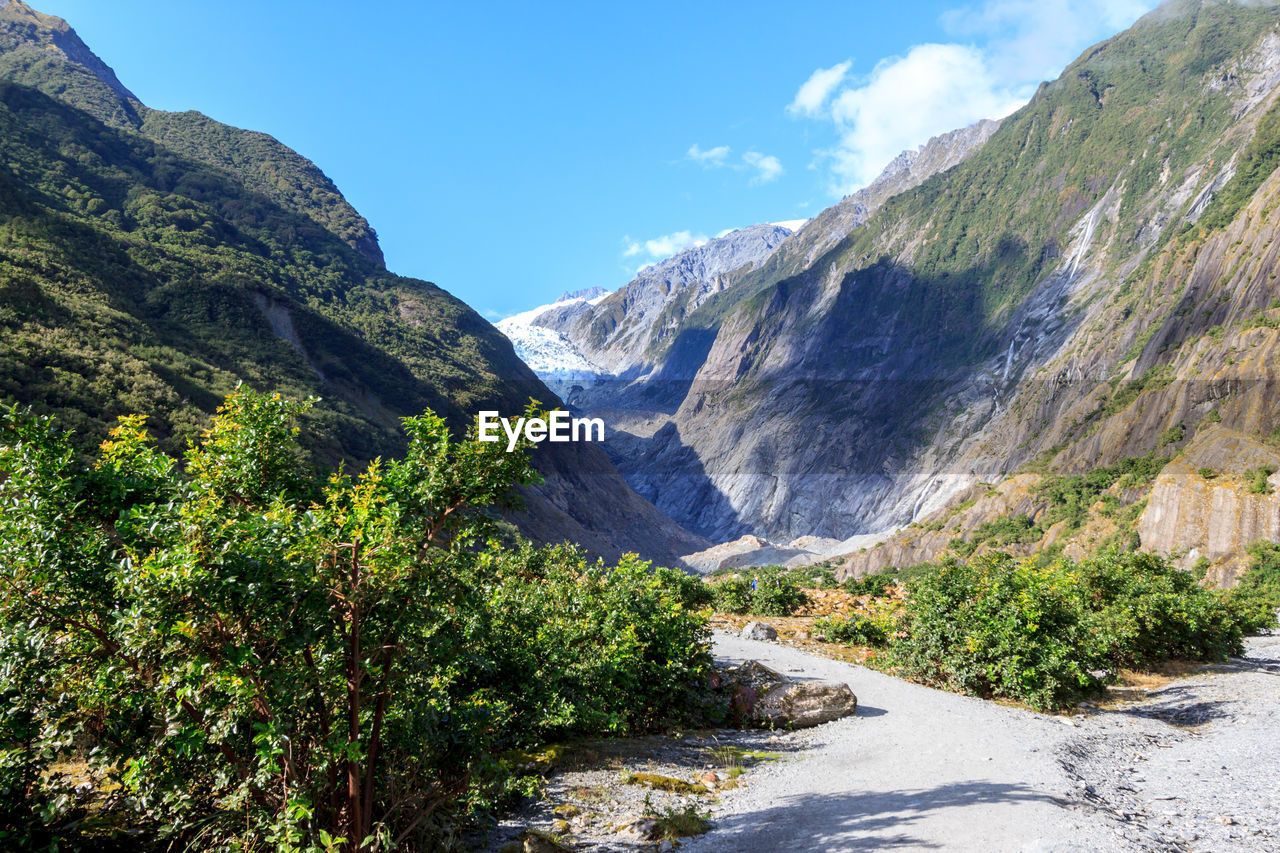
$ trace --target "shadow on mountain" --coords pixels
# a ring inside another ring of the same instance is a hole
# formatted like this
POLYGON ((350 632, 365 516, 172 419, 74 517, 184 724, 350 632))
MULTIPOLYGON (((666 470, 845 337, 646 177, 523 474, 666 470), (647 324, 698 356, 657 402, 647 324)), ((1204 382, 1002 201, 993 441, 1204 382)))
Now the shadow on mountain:
MULTIPOLYGON (((867 791, 792 797, 774 807, 719 819, 708 840, 714 842, 714 850, 729 853, 768 850, 809 851, 876 851, 900 848, 921 849, 947 849, 947 843, 928 840, 912 832, 913 824, 941 812, 989 805, 1034 802, 1061 804, 1057 799, 1023 785, 1003 783, 963 782, 929 788, 879 792, 867 791)), ((963 813, 951 817, 958 838, 963 836, 963 813)))
POLYGON ((740 521, 727 496, 715 486, 696 450, 683 442, 677 424, 670 421, 645 440, 623 430, 615 430, 605 446, 612 461, 634 491, 689 530, 716 541, 732 540, 750 532, 749 527, 740 521), (642 448, 639 457, 631 448, 642 448))

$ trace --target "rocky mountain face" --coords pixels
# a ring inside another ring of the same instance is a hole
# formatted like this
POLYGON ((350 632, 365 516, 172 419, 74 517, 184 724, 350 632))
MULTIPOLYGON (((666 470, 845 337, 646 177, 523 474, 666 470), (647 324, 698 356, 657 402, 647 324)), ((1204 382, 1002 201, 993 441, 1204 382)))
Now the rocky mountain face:
POLYGON ((765 224, 744 228, 685 250, 641 270, 629 285, 597 302, 575 301, 542 313, 533 323, 563 334, 606 377, 625 381, 648 379, 660 356, 665 367, 672 362, 670 333, 679 327, 683 317, 726 287, 732 273, 757 267, 793 233, 783 226, 765 224))
MULTIPOLYGON (((223 396, 241 382, 296 398, 321 398, 302 430, 313 456, 358 467, 404 448, 399 419, 432 408, 460 432, 482 407, 517 413, 531 395, 555 406, 556 397, 515 355, 509 342, 468 306, 432 284, 387 272, 373 231, 315 164, 268 136, 223 125, 198 113, 169 114, 143 106, 62 20, 36 12, 19 0, 0 3, 0 396, 53 414, 86 442, 96 442, 119 414, 142 413, 163 447, 175 451, 200 431, 223 396)), ((600 447, 544 444, 534 459, 546 482, 527 491, 528 510, 512 519, 530 537, 551 542, 569 538, 610 559, 629 549, 669 563, 708 544, 678 527, 629 489, 600 447)))
MULTIPOLYGON (((774 223, 747 227, 681 252, 641 271, 631 283, 600 301, 563 300, 500 323, 530 365, 573 406, 608 416, 611 427, 610 455, 635 489, 690 528, 719 541, 756 531, 777 536, 779 531, 758 527, 750 513, 732 508, 710 485, 698 453, 681 441, 673 418, 705 370, 720 322, 749 291, 751 281, 770 277, 779 266, 805 264, 828 251, 888 199, 955 165, 984 144, 1000 123, 987 120, 934 138, 916 150, 901 153, 874 182, 801 226, 797 232, 774 223)), ((789 492, 776 499, 788 502, 797 496, 789 492)))
MULTIPOLYGON (((857 573, 991 548, 1085 550, 1106 544, 1158 546, 1228 582, 1245 538, 1275 534, 1275 484, 1261 459, 1280 441, 1278 236, 1280 199, 1280 14, 1274 4, 1178 1, 1164 4, 1127 31, 1089 50, 999 126, 980 125, 955 138, 962 151, 928 161, 951 166, 913 186, 893 186, 864 214, 850 198, 813 220, 756 266, 726 275, 698 306, 649 325, 662 335, 646 377, 663 377, 673 364, 684 384, 657 388, 647 411, 634 387, 610 410, 606 394, 582 400, 613 419, 610 453, 636 489, 686 526, 721 542, 749 533, 775 543, 810 536, 833 539, 902 528, 895 537, 839 559, 844 573, 857 573)), ((607 346, 607 322, 588 340, 607 346)), ((610 299, 626 305, 628 287, 610 299)))

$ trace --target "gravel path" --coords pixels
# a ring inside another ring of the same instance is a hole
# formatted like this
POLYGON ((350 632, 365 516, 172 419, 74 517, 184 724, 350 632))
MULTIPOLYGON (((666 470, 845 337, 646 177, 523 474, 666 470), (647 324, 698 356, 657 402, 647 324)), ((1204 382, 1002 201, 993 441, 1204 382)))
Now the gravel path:
POLYGON ((793 758, 758 768, 745 788, 727 793, 713 815, 716 828, 681 851, 773 851, 936 850, 959 851, 1280 851, 1280 636, 1253 638, 1246 658, 1169 685, 1119 710, 1095 710, 1070 718, 1045 715, 921 687, 857 666, 812 656, 788 647, 717 632, 714 652, 725 664, 756 659, 795 678, 837 679, 848 683, 860 699, 859 715, 791 736, 807 747, 793 758))

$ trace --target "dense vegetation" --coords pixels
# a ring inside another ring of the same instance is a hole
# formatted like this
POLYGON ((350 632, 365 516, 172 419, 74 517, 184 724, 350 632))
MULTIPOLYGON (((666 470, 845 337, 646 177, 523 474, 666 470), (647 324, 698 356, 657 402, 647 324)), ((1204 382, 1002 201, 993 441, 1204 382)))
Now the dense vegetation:
POLYGON ((1249 547, 1250 562, 1248 569, 1230 593, 1232 601, 1243 615, 1248 629, 1254 631, 1274 627, 1277 620, 1277 612, 1280 608, 1280 543, 1260 541, 1249 547))
MULTIPOLYGON (((132 127, 111 127, 74 105, 75 89, 56 100, 23 85, 0 83, 0 272, 0 395, 57 415, 90 445, 100 441, 116 416, 146 410, 153 430, 167 452, 176 452, 202 429, 219 401, 241 381, 296 397, 322 396, 325 402, 307 412, 306 443, 318 458, 361 460, 404 450, 397 419, 431 408, 459 428, 466 412, 490 405, 513 412, 541 388, 501 336, 470 309, 431 284, 390 275, 369 250, 353 214, 315 167, 273 140, 185 116, 149 116, 158 136, 188 153, 154 142, 132 127), (279 187, 279 192, 258 191, 264 181, 279 187)), ((78 67, 64 62, 39 66, 50 88, 78 67)))
POLYGON ((719 570, 710 576, 712 600, 716 609, 725 613, 770 616, 790 616, 806 604, 808 599, 803 589, 827 585, 834 586, 834 577, 830 570, 808 568, 788 569, 779 565, 747 568, 719 570))
POLYGON ((1108 670, 1152 665, 1172 659, 1217 661, 1242 651, 1241 638, 1249 623, 1241 609, 1233 606, 1229 596, 1199 586, 1193 576, 1150 554, 1111 552, 1076 564, 1064 559, 1047 564, 1033 559, 1018 561, 1002 553, 990 553, 966 563, 952 561, 913 584, 899 628, 902 634, 890 647, 889 662, 900 673, 923 682, 975 695, 1013 699, 1041 709, 1061 708, 1101 690, 1108 670))
POLYGON ((0 740, 0 847, 100 846, 119 823, 170 849, 323 850, 428 849, 448 824, 487 807, 520 783, 508 751, 572 735, 637 732, 700 719, 710 666, 702 584, 629 558, 614 566, 587 563, 572 547, 504 549, 486 539, 494 529, 485 511, 510 503, 512 485, 533 480, 525 451, 509 454, 498 444, 452 439, 443 420, 429 413, 403 422, 410 439, 403 459, 372 463, 360 476, 301 465, 295 421, 309 407, 241 389, 228 398, 211 426, 178 462, 154 449, 139 417, 126 417, 87 462, 52 421, 10 408, 0 421, 0 740), (80 758, 98 786, 119 786, 105 810, 85 818, 55 760, 80 758))

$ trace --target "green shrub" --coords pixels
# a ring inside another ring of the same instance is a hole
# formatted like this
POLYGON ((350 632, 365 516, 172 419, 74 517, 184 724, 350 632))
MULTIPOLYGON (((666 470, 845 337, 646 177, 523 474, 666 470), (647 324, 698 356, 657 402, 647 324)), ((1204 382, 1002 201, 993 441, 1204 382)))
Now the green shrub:
POLYGON ((789 616, 807 603, 808 599, 800 585, 811 580, 808 574, 778 567, 761 567, 744 574, 718 581, 711 585, 715 609, 720 612, 742 615, 747 613, 764 616, 789 616))
POLYGON ((739 577, 726 579, 715 583, 712 587, 715 609, 720 612, 742 615, 751 611, 752 594, 751 583, 749 579, 739 577))
POLYGON ((864 646, 882 647, 888 643, 888 631, 871 619, 859 616, 851 618, 832 617, 815 620, 814 627, 815 631, 821 633, 827 642, 864 646))
POLYGON ((1112 552, 1077 565, 1064 560, 1045 566, 1032 559, 1016 561, 1005 555, 991 553, 966 565, 954 561, 912 585, 901 626, 906 635, 893 643, 889 662, 905 675, 931 684, 980 696, 1010 698, 1044 710, 1065 707, 1102 688, 1092 671, 1124 666, 1147 665, 1170 659, 1221 660, 1240 651, 1244 621, 1219 593, 1198 587, 1194 578, 1152 555, 1112 552))
POLYGON ((1184 424, 1176 424, 1176 425, 1164 431, 1159 438, 1159 445, 1162 447, 1180 442, 1185 438, 1186 432, 1184 424))
POLYGON ((372 463, 363 473, 313 472, 300 465, 292 422, 307 406, 241 390, 228 398, 201 441, 191 446, 182 466, 153 449, 139 417, 124 418, 88 466, 51 422, 10 409, 0 414, 0 605, 0 818, 5 846, 38 844, 74 803, 43 771, 80 736, 91 737, 90 771, 119 784, 117 821, 174 849, 325 849, 325 838, 373 839, 354 848, 436 849, 435 827, 489 807, 515 783, 499 758, 508 749, 562 736, 638 732, 701 718, 710 666, 702 584, 697 580, 626 556, 617 566, 586 562, 575 549, 485 546, 495 529, 484 508, 511 505, 513 485, 534 480, 525 451, 453 436, 434 414, 404 420, 409 446, 404 459, 372 463))
POLYGON ((1277 471, 1274 465, 1265 464, 1244 472, 1247 480, 1250 493, 1257 494, 1268 494, 1273 492, 1269 482, 1269 477, 1277 471))
POLYGON ((1198 471, 1199 476, 1206 480, 1211 480, 1216 478, 1217 474, 1211 467, 1200 467, 1198 471))
POLYGON ((906 603, 902 628, 907 634, 891 646, 891 665, 910 678, 967 694, 1014 699, 1042 709, 1061 708, 1101 688, 1099 681, 1088 672, 1104 664, 1081 619, 1081 603, 1071 575, 1057 567, 1051 570, 1037 569, 1031 561, 1017 562, 1004 554, 988 554, 967 564, 952 562, 914 584, 906 603))
POLYGON ((1280 543, 1260 541, 1249 546, 1250 564, 1248 570, 1240 578, 1236 586, 1229 592, 1228 597, 1242 620, 1246 631, 1253 633, 1266 629, 1277 627, 1277 611, 1280 607, 1280 543))
POLYGON ((1091 627, 1110 667, 1145 667, 1173 659, 1192 660, 1220 660, 1243 651, 1241 643, 1242 627, 1238 615, 1224 603, 1222 594, 1200 587, 1195 576, 1150 553, 1110 553, 1082 562, 1075 567, 1091 627))
POLYGON ((867 575, 860 579, 850 578, 843 585, 844 590, 853 595, 877 597, 886 597, 897 585, 896 570, 890 570, 867 575))
POLYGON ((752 593, 750 611, 753 615, 772 616, 789 616, 808 603, 807 595, 794 581, 779 575, 763 575, 755 578, 756 588, 752 593))

